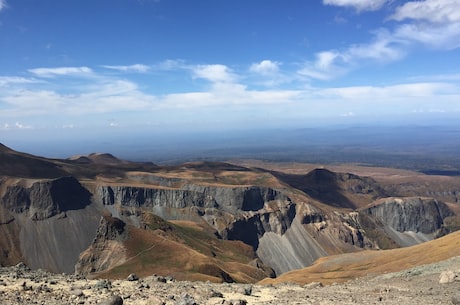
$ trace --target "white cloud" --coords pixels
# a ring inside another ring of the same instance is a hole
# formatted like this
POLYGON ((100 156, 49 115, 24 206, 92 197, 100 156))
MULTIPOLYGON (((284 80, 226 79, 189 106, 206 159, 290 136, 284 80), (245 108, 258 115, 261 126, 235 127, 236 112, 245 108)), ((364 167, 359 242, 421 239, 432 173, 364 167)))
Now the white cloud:
POLYGON ((364 101, 386 100, 390 101, 396 98, 425 98, 447 95, 460 95, 460 88, 454 85, 447 83, 421 83, 413 83, 379 87, 375 86, 361 86, 338 88, 334 88, 324 89, 322 92, 325 96, 334 97, 347 101, 359 100, 364 101))
POLYGON ((405 40, 412 43, 420 43, 428 47, 443 50, 452 50, 460 47, 460 22, 455 23, 444 25, 429 25, 429 26, 421 24, 408 24, 402 25, 395 31, 394 36, 396 38, 405 40))
POLYGON ((155 69, 160 70, 164 70, 168 71, 182 69, 189 69, 190 67, 186 65, 184 61, 182 60, 175 60, 167 59, 169 60, 165 60, 155 65, 154 66, 155 69))
MULTIPOLYGON (((300 75, 319 80, 328 80, 342 76, 352 70, 373 62, 386 63, 399 60, 406 56, 414 46, 421 45, 428 48, 442 50, 449 50, 460 48, 460 0, 426 0, 422 1, 410 1, 396 8, 395 13, 387 19, 398 21, 392 30, 383 28, 375 31, 372 41, 367 43, 353 44, 341 50, 336 49, 326 50, 316 53, 313 61, 306 62, 303 68, 298 71, 300 75), (398 23, 406 20, 406 23, 398 23)), ((376 1, 368 0, 323 0, 323 4, 355 7, 358 11, 378 9, 391 0, 380 0, 376 1)))
POLYGON ((298 71, 299 74, 315 79, 327 80, 342 76, 351 70, 361 65, 365 65, 368 61, 384 63, 401 59, 406 53, 404 46, 408 43, 403 38, 399 38, 383 29, 375 32, 375 37, 373 41, 369 43, 352 45, 343 50, 333 50, 318 52, 315 56, 315 61, 306 63, 303 68, 298 71))
POLYGON ((34 128, 30 125, 25 125, 19 122, 16 122, 15 125, 16 128, 21 129, 32 129, 34 128))
POLYGON ((328 5, 351 7, 355 9, 359 12, 364 11, 374 11, 379 9, 386 3, 391 1, 393 0, 323 0, 323 4, 328 5))
POLYGON ((224 65, 218 64, 212 65, 199 65, 192 68, 194 75, 193 77, 206 79, 212 82, 234 82, 236 77, 228 67, 224 65))
POLYGON ((0 94, 0 100, 7 106, 2 112, 2 116, 7 117, 12 117, 52 115, 68 115, 72 116, 85 114, 110 113, 120 111, 139 111, 150 109, 155 101, 155 97, 141 92, 133 82, 121 80, 106 80, 99 81, 91 85, 81 87, 78 93, 70 94, 64 94, 57 91, 50 90, 28 89, 19 88, 0 94))
POLYGON ((342 54, 337 51, 325 51, 315 54, 316 60, 313 62, 307 62, 302 69, 299 70, 298 73, 303 76, 310 78, 322 80, 328 80, 342 75, 346 73, 348 69, 342 64, 349 60, 347 54, 342 54))
POLYGON ((103 65, 102 67, 109 69, 111 69, 123 72, 133 72, 144 73, 150 70, 152 68, 151 67, 146 65, 140 64, 135 64, 133 65, 124 66, 118 65, 114 66, 108 65, 103 65))
POLYGON ((7 3, 6 0, 0 0, 0 11, 1 11, 5 8, 7 7, 7 3))
POLYGON ((456 49, 460 47, 460 0, 426 0, 424 1, 412 1, 408 2, 403 5, 398 7, 395 12, 389 19, 399 21, 410 20, 411 22, 399 25, 393 33, 394 38, 405 40, 412 43, 419 43, 431 48, 446 50, 456 49))
POLYGON ((43 81, 27 78, 21 77, 11 76, 13 77, 7 76, 0 76, 0 87, 4 87, 12 85, 23 84, 28 84, 39 83, 43 81))
POLYGON ((218 107, 227 106, 248 106, 274 104, 284 105, 292 102, 297 99, 301 92, 294 90, 248 90, 246 86, 240 84, 220 82, 214 84, 210 91, 204 92, 193 92, 174 94, 170 94, 162 98, 160 103, 161 107, 186 108, 191 109, 199 107, 212 106, 218 107))
POLYGON ((90 68, 86 67, 58 67, 56 68, 41 68, 29 69, 28 71, 33 74, 34 74, 39 77, 43 77, 50 78, 58 76, 67 76, 65 75, 75 76, 91 75, 92 71, 90 68))
POLYGON ((279 69, 280 63, 269 60, 264 60, 258 63, 253 63, 250 67, 250 71, 256 73, 263 75, 271 75, 275 74, 279 72, 279 69))
POLYGON ((423 1, 413 1, 407 2, 403 5, 398 7, 395 13, 389 18, 399 21, 401 21, 405 19, 422 20, 428 21, 434 23, 443 23, 460 22, 460 0, 427 0, 423 1))

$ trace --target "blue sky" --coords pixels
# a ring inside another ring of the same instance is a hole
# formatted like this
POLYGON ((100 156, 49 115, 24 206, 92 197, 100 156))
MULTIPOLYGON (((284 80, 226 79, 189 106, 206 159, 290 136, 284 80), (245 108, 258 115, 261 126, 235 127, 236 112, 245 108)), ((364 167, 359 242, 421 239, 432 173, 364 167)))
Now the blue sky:
POLYGON ((388 0, 193 0, 71 0, 67 1, 35 0, 0 0, 0 134, 4 138, 22 136, 56 138, 72 135, 82 137, 107 133, 120 134, 138 130, 149 131, 239 130, 270 127, 308 126, 312 124, 425 121, 441 117, 460 118, 460 0, 432 0, 410 1, 388 0))

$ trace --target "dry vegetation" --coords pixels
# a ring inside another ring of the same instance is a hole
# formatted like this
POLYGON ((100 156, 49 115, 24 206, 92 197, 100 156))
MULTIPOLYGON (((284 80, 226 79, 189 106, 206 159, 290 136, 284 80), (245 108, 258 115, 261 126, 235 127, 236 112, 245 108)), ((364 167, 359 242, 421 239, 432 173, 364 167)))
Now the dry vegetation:
POLYGON ((196 223, 182 222, 168 222, 152 214, 148 214, 144 219, 148 229, 129 227, 129 238, 124 242, 124 246, 127 250, 127 260, 120 265, 110 270, 96 274, 96 278, 125 278, 131 273, 135 273, 142 277, 148 276, 153 273, 173 276, 175 278, 181 280, 195 280, 217 282, 225 281, 230 282, 235 281, 245 283, 254 282, 268 276, 259 269, 248 264, 251 260, 255 259, 255 255, 251 247, 239 241, 228 241, 218 239, 204 227, 196 223))
POLYGON ((411 247, 387 250, 373 251, 365 251, 325 257, 318 260, 311 266, 300 270, 296 270, 286 273, 275 279, 266 279, 261 282, 263 284, 274 284, 286 282, 291 282, 301 284, 305 284, 313 282, 320 282, 324 284, 343 282, 368 275, 375 275, 404 270, 413 267, 442 261, 460 255, 460 232, 454 232, 444 237, 428 242, 411 247))

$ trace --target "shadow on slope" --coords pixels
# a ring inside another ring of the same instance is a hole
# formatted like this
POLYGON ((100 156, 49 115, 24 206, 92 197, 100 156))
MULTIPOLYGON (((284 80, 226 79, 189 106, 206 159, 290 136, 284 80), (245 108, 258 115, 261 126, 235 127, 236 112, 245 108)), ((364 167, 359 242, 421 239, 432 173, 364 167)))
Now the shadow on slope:
POLYGON ((0 175, 16 177, 37 178, 55 178, 67 175, 67 173, 61 168, 50 160, 43 158, 15 151, 1 144, 0 145, 0 175))
POLYGON ((338 180, 338 174, 325 169, 315 169, 304 175, 289 174, 278 172, 270 172, 276 177, 283 182, 294 188, 299 189, 314 199, 334 207, 343 208, 350 208, 354 209, 358 207, 342 193, 343 191, 338 180))

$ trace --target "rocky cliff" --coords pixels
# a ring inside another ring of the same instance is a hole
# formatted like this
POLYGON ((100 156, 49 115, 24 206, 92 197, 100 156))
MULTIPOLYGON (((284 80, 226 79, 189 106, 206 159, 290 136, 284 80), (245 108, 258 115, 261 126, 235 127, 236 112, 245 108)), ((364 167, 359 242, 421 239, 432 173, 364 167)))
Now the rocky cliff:
POLYGON ((430 198, 412 197, 406 198, 387 198, 379 200, 369 207, 362 210, 362 212, 368 214, 382 223, 386 232, 401 246, 408 246, 432 239, 438 236, 441 236, 446 233, 444 225, 444 219, 454 214, 446 204, 435 199, 430 198))
POLYGON ((108 270, 122 263, 126 260, 126 252, 122 242, 128 238, 128 233, 126 224, 120 219, 109 216, 102 216, 99 223, 96 233, 96 235, 92 243, 85 251, 81 253, 77 262, 75 265, 75 273, 80 274, 88 274, 108 270))
POLYGON ((73 177, 63 177, 57 179, 37 181, 33 183, 30 187, 24 186, 27 182, 22 179, 23 185, 19 183, 6 186, 6 190, 0 202, 3 207, 15 213, 25 213, 33 220, 43 220, 58 214, 71 210, 77 210, 82 209, 91 203, 91 193, 86 189, 73 177))
POLYGON ((73 267, 78 257, 79 253, 88 247, 94 237, 101 211, 91 203, 91 193, 85 188, 74 177, 64 177, 55 179, 36 180, 22 179, 4 179, 1 186, 2 192, 0 202, 6 224, 2 225, 2 231, 8 230, 1 240, 10 240, 10 246, 4 249, 9 252, 1 263, 24 260, 33 268, 41 268, 57 272, 73 272, 73 267))

